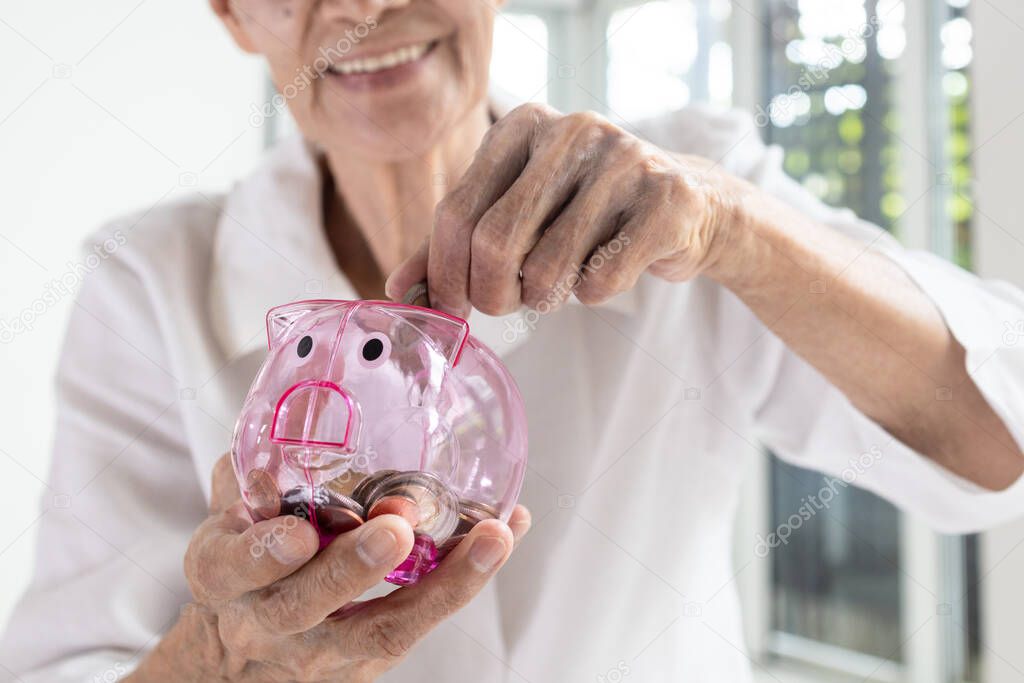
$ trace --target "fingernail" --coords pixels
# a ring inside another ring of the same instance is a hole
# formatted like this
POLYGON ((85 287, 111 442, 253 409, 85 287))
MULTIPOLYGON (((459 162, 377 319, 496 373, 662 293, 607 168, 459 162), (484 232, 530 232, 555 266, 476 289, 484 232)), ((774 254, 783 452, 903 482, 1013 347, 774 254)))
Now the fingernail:
POLYGON ((502 539, 495 537, 483 537, 475 541, 469 551, 469 558, 475 569, 482 573, 490 572, 502 559, 506 552, 506 547, 505 543, 502 539))
POLYGON ((280 563, 284 565, 291 565, 306 561, 311 557, 312 553, 308 547, 307 543, 296 535, 283 535, 279 539, 275 539, 268 545, 268 549, 271 555, 280 563))
POLYGON ((385 528, 371 529, 364 530, 357 544, 357 552, 365 563, 370 566, 381 565, 392 557, 397 545, 397 539, 391 531, 385 528))
POLYGON ((385 293, 387 297, 393 300, 397 300, 402 295, 395 291, 394 276, 392 275, 387 278, 385 284, 385 293))

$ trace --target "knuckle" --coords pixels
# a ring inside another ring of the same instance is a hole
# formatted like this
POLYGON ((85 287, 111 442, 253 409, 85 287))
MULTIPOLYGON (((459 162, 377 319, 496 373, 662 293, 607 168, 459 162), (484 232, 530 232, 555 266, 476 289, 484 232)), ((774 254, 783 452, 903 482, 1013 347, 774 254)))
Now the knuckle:
POLYGON ((599 162, 602 166, 636 163, 636 154, 640 148, 638 142, 633 136, 598 114, 591 112, 579 112, 566 116, 560 125, 559 135, 565 146, 579 162, 591 165, 599 162))
POLYGON ((563 274, 570 272, 570 265, 567 258, 540 256, 527 260, 522 269, 523 281, 523 299, 525 304, 531 308, 536 308, 540 303, 547 301, 552 304, 563 298, 565 293, 559 290, 568 290, 570 283, 564 282, 563 274))
POLYGON ((645 155, 638 166, 642 188, 648 193, 652 193, 657 197, 663 199, 685 194, 688 188, 686 183, 675 168, 665 159, 658 155, 645 155))
POLYGON ((246 658, 256 650, 256 642, 255 633, 248 617, 239 604, 230 604, 223 607, 217 617, 217 633, 224 648, 229 652, 246 658))
POLYGON ((613 294, 622 292, 630 288, 634 281, 633 274, 628 270, 624 268, 608 268, 601 270, 598 279, 603 285, 605 289, 613 294))
POLYGON ((479 221, 470 239, 470 299, 474 307, 488 315, 500 315, 514 311, 518 305, 519 293, 516 285, 523 255, 515 232, 511 227, 517 210, 512 202, 501 200, 490 209, 479 221))
POLYGON ((526 119, 511 112, 497 121, 487 129, 474 155, 474 164, 485 162, 492 164, 499 162, 509 148, 522 134, 528 130, 530 125, 526 119))
POLYGON ((335 557, 335 561, 324 562, 319 565, 318 570, 312 573, 310 580, 312 584, 311 588, 312 594, 334 596, 349 598, 358 592, 356 588, 357 580, 351 567, 351 563, 347 558, 339 560, 335 557))
POLYGON ((611 270, 607 272, 603 270, 590 273, 577 290, 577 297, 586 304, 596 304, 601 303, 626 290, 631 286, 631 279, 623 270, 611 270))
POLYGON ((610 128, 616 128, 602 116, 596 112, 591 110, 585 110, 571 113, 565 116, 565 120, 574 127, 579 128, 596 128, 604 130, 610 128))
POLYGON ((693 277, 693 268, 685 261, 664 261, 654 263, 648 268, 648 272, 655 276, 670 282, 681 282, 689 280, 693 277))
POLYGON ((582 304, 590 306, 602 303, 609 298, 592 285, 581 285, 575 292, 577 298, 582 304))
POLYGON ((257 597, 253 599, 252 610, 257 622, 270 632, 279 631, 285 633, 293 633, 303 630, 304 625, 299 610, 301 601, 286 599, 282 591, 266 589, 257 597))
POLYGON ((501 141, 509 141, 524 135, 528 135, 544 129, 561 115, 553 108, 543 103, 527 102, 516 107, 490 127, 485 135, 480 150, 487 150, 502 146, 501 141))
POLYGON ((578 138, 587 143, 603 143, 617 140, 625 135, 623 131, 598 113, 591 111, 582 111, 569 114, 563 120, 565 126, 578 138))
POLYGON ((630 134, 624 132, 616 136, 612 142, 612 157, 615 162, 624 166, 629 165, 641 165, 650 156, 648 144, 630 134))
POLYGON ((291 676, 297 681, 304 683, 325 680, 332 668, 328 662, 324 661, 325 654, 321 652, 322 648, 310 648, 303 657, 293 660, 289 668, 291 676))
POLYGON ((552 107, 546 104, 537 102, 527 102, 515 107, 508 115, 511 119, 524 120, 530 123, 539 124, 546 122, 558 116, 558 112, 552 107))
POLYGON ((504 228, 502 219, 496 212, 492 211, 481 220, 471 238, 471 259, 473 263, 482 262, 486 268, 498 267, 506 259, 509 252, 509 231, 504 228))

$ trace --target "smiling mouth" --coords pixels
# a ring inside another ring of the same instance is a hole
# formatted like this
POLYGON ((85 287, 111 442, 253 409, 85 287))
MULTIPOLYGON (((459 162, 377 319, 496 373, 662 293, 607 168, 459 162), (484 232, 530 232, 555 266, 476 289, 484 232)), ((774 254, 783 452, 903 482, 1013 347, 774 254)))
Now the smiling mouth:
POLYGON ((415 62, 421 59, 437 45, 438 41, 434 40, 409 45, 377 55, 359 58, 354 58, 337 62, 328 67, 328 71, 333 74, 346 76, 350 75, 373 74, 382 72, 415 62))

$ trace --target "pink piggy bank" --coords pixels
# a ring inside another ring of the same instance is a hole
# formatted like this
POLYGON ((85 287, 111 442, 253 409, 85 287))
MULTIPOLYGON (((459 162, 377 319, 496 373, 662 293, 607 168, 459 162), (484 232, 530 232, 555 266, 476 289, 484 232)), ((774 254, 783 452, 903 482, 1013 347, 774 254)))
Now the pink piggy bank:
POLYGON ((469 334, 467 321, 418 306, 375 301, 311 300, 271 308, 267 316, 269 352, 247 396, 233 435, 232 459, 245 504, 255 522, 290 513, 308 519, 320 534, 321 546, 379 513, 401 514, 414 526, 416 541, 409 557, 386 578, 393 584, 412 584, 433 568, 476 522, 489 518, 508 519, 519 495, 527 460, 526 418, 518 387, 496 355, 469 334))

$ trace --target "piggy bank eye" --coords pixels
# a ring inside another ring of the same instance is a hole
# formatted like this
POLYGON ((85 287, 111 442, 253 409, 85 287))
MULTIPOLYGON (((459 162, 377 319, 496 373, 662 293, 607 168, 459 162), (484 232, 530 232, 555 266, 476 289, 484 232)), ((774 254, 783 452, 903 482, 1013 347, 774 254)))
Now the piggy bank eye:
POLYGON ((390 355, 391 347, 390 339, 386 336, 379 333, 371 335, 364 341, 360 350, 360 360, 365 367, 374 368, 384 363, 390 355))
POLYGON ((307 335, 301 338, 297 346, 297 354, 299 358, 306 358, 310 353, 313 346, 313 341, 312 337, 307 335))

